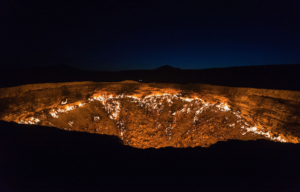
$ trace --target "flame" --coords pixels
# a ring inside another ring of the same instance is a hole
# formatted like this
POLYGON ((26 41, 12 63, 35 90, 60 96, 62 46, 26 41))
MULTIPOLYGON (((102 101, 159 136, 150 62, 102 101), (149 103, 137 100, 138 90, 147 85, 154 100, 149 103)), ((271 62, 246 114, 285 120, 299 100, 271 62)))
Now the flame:
POLYGON ((53 109, 49 112, 50 114, 53 118, 59 118, 58 113, 58 112, 53 109))
POLYGON ((21 120, 17 123, 22 124, 36 124, 40 122, 40 120, 38 118, 32 117, 30 118, 28 119, 30 120, 21 120))
POLYGON ((70 111, 75 109, 77 107, 75 106, 69 106, 67 105, 65 109, 67 110, 65 111, 70 111))
POLYGON ((67 98, 65 102, 63 100, 61 103, 62 105, 67 104, 67 98))
POLYGON ((247 132, 251 132, 255 134, 262 135, 272 140, 277 141, 283 142, 287 142, 288 141, 284 138, 280 136, 276 137, 277 136, 273 136, 275 135, 269 131, 258 130, 258 129, 255 125, 254 127, 246 128, 247 132))
POLYGON ((72 126, 74 123, 74 121, 70 121, 68 122, 69 126, 72 126))
POLYGON ((100 120, 100 117, 99 116, 95 116, 94 119, 94 121, 96 121, 100 120))
MULTIPOLYGON (((199 115, 214 105, 219 111, 225 112, 229 112, 235 115, 238 119, 237 123, 241 124, 243 119, 239 112, 235 112, 230 108, 228 104, 224 102, 219 104, 215 104, 207 102, 198 97, 188 98, 181 97, 180 93, 173 94, 167 93, 157 93, 144 96, 133 95, 129 95, 121 94, 117 96, 105 93, 106 94, 97 93, 88 99, 90 103, 96 101, 98 101, 102 103, 106 112, 109 114, 109 118, 118 122, 119 122, 119 115, 121 111, 121 104, 119 98, 126 98, 133 102, 138 106, 146 109, 150 111, 154 110, 160 115, 162 111, 165 106, 162 101, 166 100, 169 106, 173 106, 173 99, 179 99, 184 102, 188 102, 181 110, 170 112, 174 117, 173 124, 181 113, 185 113, 191 115, 193 120, 190 122, 196 123, 199 119, 199 115)), ((272 133, 262 128, 258 129, 256 126, 252 126, 248 123, 244 122, 240 128, 244 131, 241 135, 246 135, 247 132, 253 133, 257 135, 261 135, 272 140, 283 142, 288 142, 283 136, 276 136, 272 133)), ((58 113, 64 113, 76 109, 77 107, 81 107, 86 104, 80 102, 72 106, 70 104, 65 106, 65 109, 53 109, 48 113, 54 118, 59 118, 58 113)), ((33 124, 40 122, 41 120, 33 118, 28 121, 22 120, 18 123, 33 124)), ((169 127, 167 133, 170 137, 172 134, 171 129, 174 129, 170 124, 170 129, 169 127)), ((236 127, 238 124, 233 123, 228 126, 231 127, 236 127)), ((95 116, 94 121, 100 120, 100 116, 95 116)), ((161 126, 158 123, 155 129, 157 129, 161 126)), ((121 137, 125 134, 121 129, 121 137)), ((69 124, 71 126, 75 123, 70 121, 69 124)), ((61 103, 66 105, 67 100, 61 103)), ((214 108, 210 110, 217 112, 214 108)), ((122 126, 124 130, 124 122, 122 126)), ((207 121, 213 120, 212 118, 207 121)))
POLYGON ((231 109, 229 107, 225 102, 224 106, 224 110, 229 111, 231 109))

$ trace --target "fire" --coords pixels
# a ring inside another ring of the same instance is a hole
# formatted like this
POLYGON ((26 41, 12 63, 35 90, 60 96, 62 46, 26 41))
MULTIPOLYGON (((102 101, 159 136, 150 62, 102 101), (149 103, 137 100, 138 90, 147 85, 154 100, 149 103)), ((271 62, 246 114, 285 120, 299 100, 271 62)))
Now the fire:
POLYGON ((21 120, 17 123, 22 124, 36 124, 40 122, 41 121, 37 118, 32 117, 27 120, 21 120))
POLYGON ((68 122, 69 126, 72 126, 74 123, 74 121, 70 121, 68 122))
POLYGON ((96 121, 100 120, 100 117, 99 116, 95 116, 94 119, 94 121, 96 121))
POLYGON ((273 136, 275 135, 269 131, 265 131, 265 132, 261 130, 257 130, 259 129, 255 126, 255 127, 246 128, 247 132, 251 132, 255 134, 262 135, 272 140, 278 141, 281 142, 286 142, 288 141, 284 138, 280 136, 276 137, 277 136, 273 136))
POLYGON ((218 105, 216 105, 217 109, 218 107, 220 111, 231 111, 231 110, 227 104, 228 103, 222 103, 218 105))
MULTIPOLYGON (((169 111, 174 118, 173 122, 166 129, 166 133, 171 140, 172 134, 172 124, 176 123, 176 119, 178 119, 181 114, 187 114, 192 116, 192 120, 191 123, 195 124, 201 119, 200 114, 207 110, 224 112, 228 112, 236 116, 238 122, 227 125, 231 128, 239 128, 236 126, 240 126, 243 121, 245 123, 240 127, 242 136, 247 136, 246 133, 252 133, 256 135, 261 135, 271 140, 283 142, 288 142, 283 136, 276 136, 272 133, 270 131, 266 131, 262 128, 257 128, 256 125, 252 126, 248 123, 244 121, 239 111, 235 112, 229 107, 228 103, 225 102, 216 104, 208 102, 198 97, 190 98, 181 97, 180 93, 173 94, 167 93, 161 94, 157 93, 144 96, 131 95, 127 95, 123 94, 117 95, 100 94, 98 93, 88 99, 89 103, 96 101, 98 101, 102 103, 106 112, 108 113, 110 119, 115 120, 118 125, 122 125, 121 128, 120 134, 123 138, 125 135, 124 128, 125 124, 124 122, 120 123, 122 120, 119 119, 119 115, 121 111, 121 98, 127 99, 131 102, 135 103, 139 107, 147 110, 148 111, 156 111, 157 114, 160 115, 165 107, 163 100, 167 102, 170 107, 174 104, 174 100, 180 99, 181 101, 186 102, 183 106, 183 108, 177 111, 169 111)), ((85 103, 77 102, 77 104, 70 104, 65 106, 65 109, 53 109, 48 113, 54 118, 59 118, 58 113, 66 113, 77 108, 85 105, 85 103)), ((34 124, 40 121, 33 119, 29 121, 20 121, 26 124, 34 124)), ((100 116, 94 116, 94 121, 100 120, 100 116)), ((72 126, 75 122, 70 121, 68 126, 72 126)), ((213 121, 213 118, 207 120, 207 122, 213 121)), ((155 129, 159 129, 160 125, 159 123, 155 129)), ((61 103, 66 104, 67 100, 61 103)))
POLYGON ((53 118, 59 118, 58 113, 58 112, 53 109, 49 112, 50 114, 53 118))
POLYGON ((67 104, 67 98, 66 101, 62 101, 61 104, 63 105, 67 104))
POLYGON ((182 99, 188 102, 190 102, 194 101, 194 99, 188 98, 186 98, 182 99))
POLYGON ((229 107, 225 102, 224 106, 224 110, 229 111, 231 109, 229 107))

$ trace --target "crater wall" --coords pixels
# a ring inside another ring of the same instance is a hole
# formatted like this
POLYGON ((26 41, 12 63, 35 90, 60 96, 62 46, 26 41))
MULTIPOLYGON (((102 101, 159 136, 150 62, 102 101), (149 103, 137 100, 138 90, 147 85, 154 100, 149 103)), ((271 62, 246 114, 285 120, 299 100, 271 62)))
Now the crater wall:
POLYGON ((299 143, 300 134, 300 115, 299 111, 300 103, 300 92, 294 91, 228 87, 203 84, 176 84, 140 83, 129 81, 117 83, 109 83, 83 82, 35 84, 0 89, 0 119, 6 121, 13 121, 17 123, 32 124, 37 124, 45 126, 52 126, 69 131, 79 131, 102 134, 117 135, 124 144, 140 148, 147 148, 152 147, 157 148, 169 146, 176 147, 192 147, 199 146, 206 147, 217 142, 232 139, 246 140, 265 139, 282 142, 299 143))

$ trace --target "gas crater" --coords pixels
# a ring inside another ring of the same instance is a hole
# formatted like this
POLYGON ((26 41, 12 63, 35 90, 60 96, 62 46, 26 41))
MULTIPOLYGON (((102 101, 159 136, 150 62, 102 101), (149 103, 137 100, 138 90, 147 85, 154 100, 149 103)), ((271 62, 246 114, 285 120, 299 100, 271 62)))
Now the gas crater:
POLYGON ((76 82, 72 83, 42 84, 26 85, 1 89, 0 98, 1 108, 0 119, 6 121, 13 121, 20 124, 38 125, 56 127, 68 131, 78 131, 99 134, 114 135, 120 138, 123 144, 138 148, 185 147, 207 147, 219 141, 225 141, 230 139, 241 140, 248 140, 265 139, 277 142, 299 143, 299 107, 300 93, 295 91, 288 91, 226 87, 200 84, 191 84, 187 85, 171 84, 139 83, 130 81, 115 83, 76 82))

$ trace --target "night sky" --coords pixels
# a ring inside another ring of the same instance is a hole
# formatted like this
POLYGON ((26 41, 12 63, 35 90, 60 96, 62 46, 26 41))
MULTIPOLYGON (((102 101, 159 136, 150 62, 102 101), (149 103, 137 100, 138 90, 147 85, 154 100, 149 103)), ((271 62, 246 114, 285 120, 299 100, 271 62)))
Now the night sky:
POLYGON ((75 1, 23 1, 1 0, 0 5, 0 56, 1 68, 18 68, 64 64, 82 69, 95 70, 106 70, 110 71, 138 69, 152 69, 165 65, 169 65, 183 69, 195 69, 274 64, 289 64, 300 63, 300 0, 266 0, 233 1, 229 0, 198 0, 192 1, 180 0, 122 0, 101 0, 91 3, 75 1))

